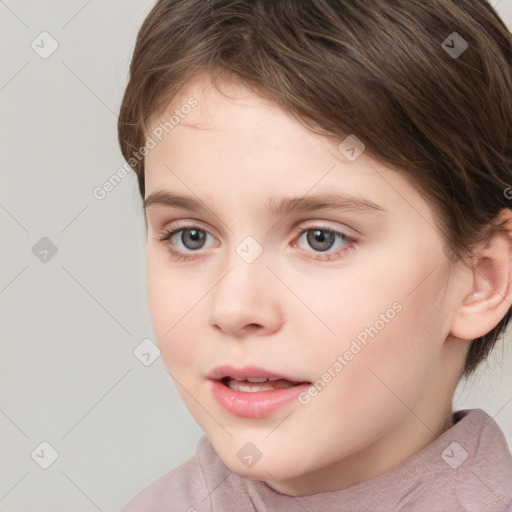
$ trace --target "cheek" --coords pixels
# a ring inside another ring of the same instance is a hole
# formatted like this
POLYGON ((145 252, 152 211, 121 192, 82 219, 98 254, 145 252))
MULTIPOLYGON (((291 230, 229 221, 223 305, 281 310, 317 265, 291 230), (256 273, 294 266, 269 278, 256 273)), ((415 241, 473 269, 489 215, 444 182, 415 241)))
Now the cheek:
MULTIPOLYGON (((400 252, 404 256, 397 260, 396 253, 380 254, 379 265, 364 265, 356 271, 347 271, 342 281, 329 283, 324 296, 337 299, 329 301, 325 299, 317 300, 315 311, 336 334, 328 333, 327 343, 322 343, 322 352, 318 351, 318 344, 311 342, 309 354, 319 377, 330 368, 338 383, 332 386, 331 393, 343 393, 343 399, 364 404, 363 395, 375 402, 379 397, 393 399, 393 391, 408 402, 413 402, 419 391, 429 378, 439 356, 446 336, 445 314, 440 287, 442 260, 435 261, 432 253, 424 253, 420 261, 417 251, 400 252), (339 360, 338 356, 343 356, 342 369, 332 366, 339 360)), ((316 320, 311 316, 310 320, 305 320, 302 331, 307 332, 306 324, 316 320)))
MULTIPOLYGON (((362 332, 367 333, 366 342, 361 344, 355 337, 358 351, 340 372, 336 387, 331 390, 333 402, 344 404, 352 413, 361 418, 367 417, 369 411, 381 417, 382 421, 392 423, 414 406, 433 376, 443 345, 445 333, 441 325, 435 319, 440 309, 434 300, 437 290, 433 282, 425 282, 415 292, 407 296, 411 288, 404 288, 405 293, 390 295, 381 308, 374 310, 372 319, 364 323, 362 332), (385 311, 384 307, 396 299, 400 304, 400 309, 388 323, 377 323, 378 314, 385 311)), ((344 340, 346 350, 354 338, 344 340)), ((353 333, 361 327, 354 325, 353 333)))
POLYGON ((191 326, 201 306, 200 299, 204 293, 194 289, 189 280, 181 278, 178 270, 172 268, 165 260, 165 256, 152 252, 148 249, 147 257, 146 284, 148 306, 152 325, 163 361, 171 373, 184 365, 192 365, 195 351, 199 345, 198 340, 193 338, 196 332, 191 326))

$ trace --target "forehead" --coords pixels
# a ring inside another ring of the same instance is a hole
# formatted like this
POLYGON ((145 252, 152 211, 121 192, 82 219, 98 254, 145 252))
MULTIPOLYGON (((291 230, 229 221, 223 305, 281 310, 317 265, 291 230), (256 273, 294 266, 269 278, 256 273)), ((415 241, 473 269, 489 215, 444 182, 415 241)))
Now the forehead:
POLYGON ((153 114, 149 125, 153 131, 167 125, 155 147, 146 157, 146 198, 165 190, 190 197, 193 190, 210 205, 228 199, 234 203, 237 195, 240 206, 249 198, 269 206, 269 195, 276 206, 280 198, 335 193, 361 197, 399 215, 417 215, 433 227, 434 223, 430 208, 411 182, 401 173, 380 163, 364 152, 354 161, 350 161, 338 148, 343 139, 327 138, 312 132, 273 102, 258 95, 238 83, 226 81, 219 82, 220 92, 213 83, 210 76, 203 74, 195 77, 184 86, 163 111, 153 114), (174 115, 174 122, 168 123, 174 115), (194 104, 192 108, 184 107, 194 104))
MULTIPOLYGON (((200 74, 191 79, 172 99, 164 109, 151 115, 149 125, 152 133, 157 133, 156 147, 145 157, 146 168, 149 174, 164 161, 182 164, 186 167, 193 166, 205 171, 216 168, 216 179, 221 179, 220 172, 230 170, 233 175, 245 168, 254 167, 261 172, 263 167, 281 170, 274 178, 284 177, 287 168, 294 167, 297 177, 301 162, 306 162, 313 174, 321 170, 326 170, 334 164, 351 163, 341 157, 338 147, 340 141, 334 135, 331 139, 314 133, 305 127, 273 101, 265 99, 236 82, 221 80, 214 84, 208 74, 200 74)), ((373 172, 365 166, 358 169, 358 175, 373 172)))
MULTIPOLYGON (((167 105, 165 110, 153 114, 150 119, 152 130, 164 131, 163 135, 170 149, 174 142, 175 149, 186 140, 195 140, 196 147, 200 147, 203 154, 208 151, 209 146, 214 142, 218 152, 239 159, 257 149, 266 150, 267 158, 272 156, 272 150, 295 152, 299 146, 313 156, 320 156, 325 153, 327 139, 306 129, 290 114, 286 112, 273 101, 263 98, 239 83, 223 80, 213 83, 209 75, 198 75, 185 85, 167 105)), ((336 144, 332 143, 333 148, 336 153, 336 144)), ((159 152, 152 153, 147 160, 159 152)))
POLYGON ((199 129, 209 129, 213 127, 212 121, 217 125, 223 121, 228 122, 230 115, 228 109, 235 104, 239 107, 262 109, 264 105, 275 109, 280 110, 276 104, 251 91, 246 85, 235 79, 229 79, 221 77, 212 77, 209 73, 200 72, 192 77, 169 99, 162 98, 158 112, 153 112, 150 118, 150 124, 156 124, 168 120, 172 114, 183 110, 183 106, 190 103, 192 98, 197 101, 197 105, 184 114, 180 113, 179 125, 193 127, 199 129))

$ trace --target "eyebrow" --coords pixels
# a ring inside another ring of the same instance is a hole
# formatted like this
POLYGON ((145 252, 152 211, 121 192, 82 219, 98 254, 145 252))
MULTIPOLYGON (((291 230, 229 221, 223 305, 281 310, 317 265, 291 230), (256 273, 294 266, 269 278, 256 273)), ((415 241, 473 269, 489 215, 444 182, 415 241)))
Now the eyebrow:
MULTIPOLYGON (((265 211, 268 216, 284 216, 292 212, 305 212, 317 210, 342 210, 351 211, 357 213, 390 213, 386 209, 370 200, 363 197, 347 194, 326 193, 328 194, 322 194, 291 198, 285 197, 281 198, 271 197, 265 207, 265 211)), ((146 209, 152 206, 161 206, 173 208, 179 208, 193 212, 204 213, 209 210, 203 202, 193 197, 177 195, 168 191, 162 190, 150 194, 144 201, 144 208, 146 209)))

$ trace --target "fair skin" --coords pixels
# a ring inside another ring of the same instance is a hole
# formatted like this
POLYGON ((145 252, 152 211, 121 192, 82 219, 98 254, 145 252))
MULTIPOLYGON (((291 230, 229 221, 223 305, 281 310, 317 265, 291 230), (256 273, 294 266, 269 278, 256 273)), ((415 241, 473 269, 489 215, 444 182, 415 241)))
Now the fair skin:
POLYGON ((274 104, 230 81, 222 82, 222 95, 204 74, 190 81, 164 112, 152 116, 151 126, 164 122, 193 95, 199 104, 146 155, 145 197, 162 190, 199 199, 209 210, 200 213, 161 205, 148 206, 147 293, 152 324, 163 359, 185 403, 226 465, 238 475, 264 481, 282 494, 303 495, 345 488, 383 473, 419 451, 452 426, 452 398, 471 339, 489 332, 505 314, 511 301, 510 276, 510 236, 497 236, 481 252, 482 262, 474 269, 458 265, 450 275, 442 238, 436 227, 433 212, 422 196, 404 176, 362 153, 354 162, 338 152, 338 144, 311 132, 274 104), (253 364, 315 383, 361 332, 397 301, 403 308, 307 406, 295 400, 267 418, 237 418, 222 408, 212 396, 206 375, 214 366, 253 364), (362 196, 387 211, 360 212, 337 210, 294 212, 274 218, 263 211, 269 197, 301 197, 334 192, 362 196), (339 235, 325 252, 300 233, 318 226, 335 230, 357 240, 348 251, 336 255, 350 244, 339 235), (255 239, 264 252, 250 264, 243 260, 235 249, 248 235, 255 239), (203 230, 204 242, 198 249, 188 231, 181 231, 165 244, 159 241, 165 231, 183 226, 203 230), (236 454, 249 441, 263 454, 255 465, 247 468, 236 454), (191 256, 186 262, 175 259, 168 251, 170 244, 175 251, 191 256))

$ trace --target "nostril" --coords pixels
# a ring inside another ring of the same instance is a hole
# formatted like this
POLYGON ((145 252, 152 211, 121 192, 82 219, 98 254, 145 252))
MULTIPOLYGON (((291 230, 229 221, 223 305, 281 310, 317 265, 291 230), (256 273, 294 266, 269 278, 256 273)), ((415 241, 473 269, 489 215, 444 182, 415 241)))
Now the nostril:
POLYGON ((252 331, 259 328, 261 326, 258 324, 253 323, 246 325, 243 330, 252 331))

